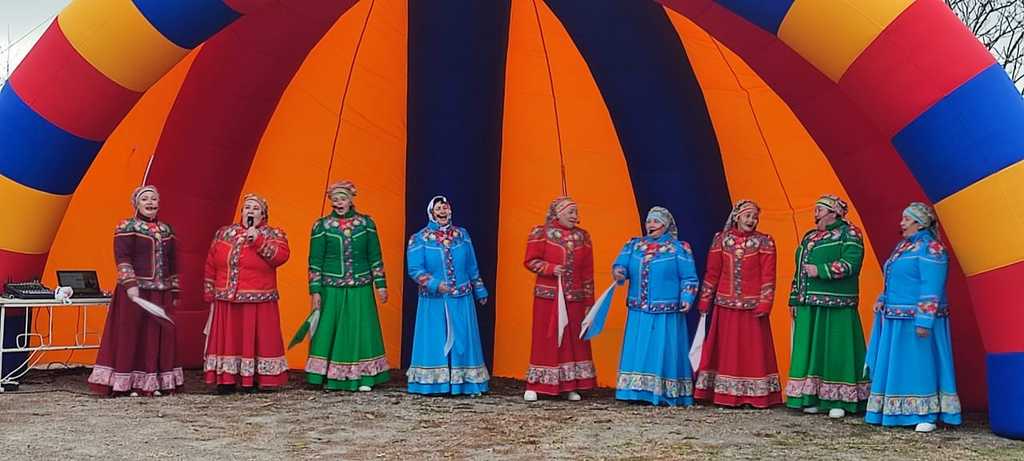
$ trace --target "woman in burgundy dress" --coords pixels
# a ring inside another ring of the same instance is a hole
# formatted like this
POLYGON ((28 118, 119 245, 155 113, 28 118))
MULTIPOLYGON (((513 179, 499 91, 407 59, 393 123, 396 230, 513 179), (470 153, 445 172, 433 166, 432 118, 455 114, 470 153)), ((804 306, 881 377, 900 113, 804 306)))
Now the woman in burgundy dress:
POLYGON ((117 225, 114 237, 114 250, 118 274, 117 286, 111 302, 96 362, 88 381, 92 390, 99 395, 160 395, 171 392, 183 385, 183 371, 175 355, 176 346, 174 325, 144 310, 135 299, 148 301, 164 309, 171 316, 177 301, 179 286, 175 265, 174 235, 170 226, 157 220, 160 196, 153 185, 136 188, 131 198, 136 214, 117 225))

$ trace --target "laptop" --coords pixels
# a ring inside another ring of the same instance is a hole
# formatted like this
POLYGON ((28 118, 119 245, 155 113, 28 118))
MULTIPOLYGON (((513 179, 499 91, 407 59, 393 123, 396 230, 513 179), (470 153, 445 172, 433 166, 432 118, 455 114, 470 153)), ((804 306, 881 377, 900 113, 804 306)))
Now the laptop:
POLYGON ((106 296, 100 288, 98 277, 96 271, 88 270, 56 270, 58 285, 63 286, 71 287, 73 290, 72 298, 101 298, 106 296))

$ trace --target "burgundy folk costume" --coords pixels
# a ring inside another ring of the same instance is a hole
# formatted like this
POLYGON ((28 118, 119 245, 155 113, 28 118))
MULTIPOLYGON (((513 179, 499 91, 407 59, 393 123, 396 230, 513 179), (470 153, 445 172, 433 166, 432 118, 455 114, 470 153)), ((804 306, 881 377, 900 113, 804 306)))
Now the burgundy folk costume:
POLYGON ((268 210, 266 199, 254 194, 247 194, 243 199, 243 204, 251 201, 259 204, 264 217, 255 227, 258 233, 251 241, 246 237, 247 226, 237 223, 222 227, 216 232, 206 260, 204 275, 204 301, 212 303, 209 334, 207 338, 204 364, 205 380, 208 384, 229 385, 240 385, 245 388, 257 386, 261 388, 281 387, 286 383, 288 366, 284 354, 278 305, 279 294, 276 287, 276 268, 289 259, 289 246, 284 232, 267 224, 268 210))
POLYGON ((577 205, 568 197, 559 197, 552 202, 544 225, 535 226, 529 234, 525 259, 526 268, 537 275, 534 291, 531 355, 526 378, 528 391, 551 395, 595 388, 596 374, 589 341, 580 339, 581 323, 594 300, 593 261, 592 247, 589 233, 578 227, 569 228, 559 223, 558 216, 577 205), (558 293, 559 278, 553 274, 556 266, 564 266, 565 272, 561 278, 568 316, 568 322, 559 346, 558 317, 558 293))
POLYGON ((149 395, 171 392, 184 383, 182 369, 176 357, 175 326, 148 313, 129 298, 128 289, 137 287, 140 298, 161 306, 173 319, 173 309, 179 290, 179 282, 175 267, 175 239, 170 225, 144 215, 139 204, 143 193, 158 197, 157 189, 153 185, 136 188, 132 195, 132 203, 136 210, 135 216, 121 222, 116 228, 114 238, 114 250, 118 273, 118 281, 109 309, 98 355, 88 382, 95 393, 103 395, 128 392, 149 395))
POLYGON ((708 255, 707 269, 701 290, 698 308, 703 315, 715 306, 697 374, 695 396, 699 400, 708 400, 720 405, 735 406, 746 404, 760 408, 782 404, 781 389, 769 319, 775 292, 776 264, 776 247, 771 236, 754 230, 748 232, 740 229, 736 221, 741 214, 760 211, 753 201, 741 200, 734 207, 723 231, 715 235, 708 255))

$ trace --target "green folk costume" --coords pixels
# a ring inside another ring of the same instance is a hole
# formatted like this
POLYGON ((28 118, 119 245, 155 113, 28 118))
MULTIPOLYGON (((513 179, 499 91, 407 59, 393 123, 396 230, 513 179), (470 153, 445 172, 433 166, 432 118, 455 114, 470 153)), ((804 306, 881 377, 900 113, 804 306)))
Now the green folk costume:
POLYGON ((823 410, 842 409, 848 412, 864 411, 869 393, 869 383, 863 374, 865 343, 857 308, 858 302, 858 281, 864 255, 864 248, 861 231, 840 218, 824 230, 815 229, 806 233, 796 253, 796 268, 789 300, 789 305, 796 308, 789 379, 786 388, 786 406, 793 408, 816 407, 823 410), (806 264, 815 265, 819 274, 812 279, 801 268, 806 264))
POLYGON ((333 390, 356 390, 361 386, 374 386, 389 380, 389 372, 373 289, 386 287, 380 245, 375 223, 369 216, 357 213, 351 208, 344 216, 335 212, 314 222, 311 237, 309 263, 309 292, 321 294, 321 314, 316 330, 312 334, 309 357, 305 369, 309 383, 333 390))

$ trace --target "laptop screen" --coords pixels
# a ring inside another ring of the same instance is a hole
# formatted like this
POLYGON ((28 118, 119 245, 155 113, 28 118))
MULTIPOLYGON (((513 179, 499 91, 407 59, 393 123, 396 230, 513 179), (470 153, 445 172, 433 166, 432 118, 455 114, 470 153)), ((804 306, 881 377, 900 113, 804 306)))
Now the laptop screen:
POLYGON ((57 271, 57 275, 58 285, 71 287, 75 292, 88 293, 100 293, 100 288, 96 271, 57 271))

